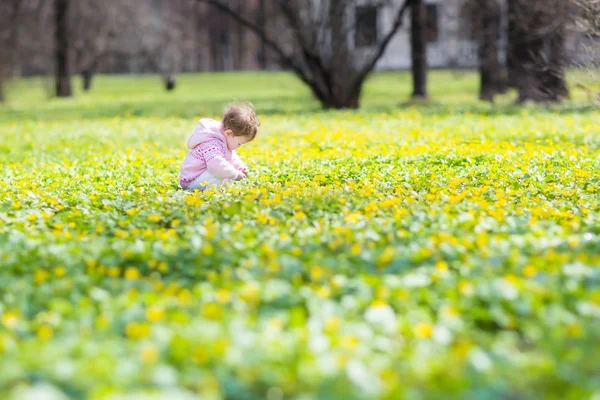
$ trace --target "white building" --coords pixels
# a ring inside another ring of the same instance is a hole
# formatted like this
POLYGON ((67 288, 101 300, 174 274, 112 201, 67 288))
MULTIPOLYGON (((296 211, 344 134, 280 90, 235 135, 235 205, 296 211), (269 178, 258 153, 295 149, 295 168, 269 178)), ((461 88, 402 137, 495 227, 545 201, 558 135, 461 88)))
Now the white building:
MULTIPOLYGON (((468 67, 472 68, 478 66, 477 51, 477 43, 473 37, 471 26, 467 18, 461 16, 461 6, 465 0, 425 0, 427 9, 428 65, 433 68, 457 68, 468 67)), ((363 5, 358 5, 354 11, 354 18, 356 26, 355 39, 350 39, 359 55, 361 48, 377 41, 390 30, 396 16, 396 10, 404 0, 394 0, 395 6, 377 6, 374 1, 364 0, 363 5)), ((383 56, 377 64, 377 69, 386 70, 406 69, 411 67, 410 44, 410 12, 406 12, 401 29, 393 38, 383 56)), ((567 49, 570 53, 569 59, 573 65, 586 65, 587 61, 595 56, 589 50, 591 44, 597 48, 598 42, 572 32, 567 37, 567 49)), ((505 56, 507 44, 506 36, 499 42, 501 62, 505 56)), ((502 31, 506 32, 506 19, 502 31)), ((503 8, 506 1, 501 1, 503 8)))

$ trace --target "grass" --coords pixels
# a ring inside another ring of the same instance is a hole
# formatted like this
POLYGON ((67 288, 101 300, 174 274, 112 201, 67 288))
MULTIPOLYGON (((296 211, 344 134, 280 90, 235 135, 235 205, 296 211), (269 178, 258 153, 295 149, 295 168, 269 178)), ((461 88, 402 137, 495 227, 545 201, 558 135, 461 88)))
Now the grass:
MULTIPOLYGON (((82 92, 79 78, 73 79, 75 97, 71 99, 48 99, 54 84, 47 78, 31 78, 18 80, 9 86, 8 103, 0 108, 0 120, 44 120, 125 116, 142 116, 190 118, 200 115, 219 113, 225 103, 241 99, 251 99, 263 114, 275 114, 319 111, 319 104, 313 99, 309 90, 289 73, 260 73, 216 74, 183 74, 178 79, 178 88, 172 93, 165 92, 158 76, 100 76, 95 78, 93 91, 86 93, 82 92)), ((495 107, 477 101, 478 82, 475 72, 466 71, 435 71, 430 74, 429 86, 432 103, 419 107, 422 111, 432 113, 480 112, 489 113, 515 113, 520 109, 513 105, 516 94, 512 92, 499 97, 495 107)), ((362 103, 362 112, 377 111, 387 111, 413 106, 407 103, 410 97, 410 75, 405 72, 386 72, 376 74, 366 83, 362 103)), ((600 82, 592 71, 574 70, 569 73, 572 84, 572 101, 562 108, 589 109, 586 93, 575 84, 580 83, 600 91, 600 82)))
MULTIPOLYGON (((597 361, 600 356, 600 146, 598 109, 588 106, 582 93, 574 90, 572 102, 557 107, 513 106, 514 92, 502 97, 495 107, 475 101, 477 85, 474 73, 438 71, 431 73, 432 104, 405 105, 409 89, 407 73, 378 73, 367 85, 360 111, 322 111, 304 88, 286 73, 182 75, 176 93, 164 93, 157 77, 99 77, 92 92, 69 99, 46 99, 38 79, 14 81, 9 103, 0 108, 0 350, 0 398, 151 399, 346 399, 453 398, 578 399, 599 396, 597 361), (239 151, 252 170, 248 180, 221 191, 185 193, 176 186, 187 137, 200 116, 217 117, 224 104, 235 99, 252 100, 263 117, 263 128, 257 140, 239 151)), ((574 71, 571 80, 586 79, 582 71, 574 71)))

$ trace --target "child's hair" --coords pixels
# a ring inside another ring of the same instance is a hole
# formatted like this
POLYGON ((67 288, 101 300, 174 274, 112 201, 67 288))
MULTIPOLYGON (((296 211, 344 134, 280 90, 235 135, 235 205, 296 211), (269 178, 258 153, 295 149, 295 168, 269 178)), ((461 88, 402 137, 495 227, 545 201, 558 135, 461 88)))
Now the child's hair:
POLYGON ((234 103, 227 106, 224 112, 222 122, 224 129, 229 129, 233 132, 234 136, 241 136, 248 137, 250 141, 256 137, 260 124, 260 120, 257 116, 254 106, 250 103, 234 103))

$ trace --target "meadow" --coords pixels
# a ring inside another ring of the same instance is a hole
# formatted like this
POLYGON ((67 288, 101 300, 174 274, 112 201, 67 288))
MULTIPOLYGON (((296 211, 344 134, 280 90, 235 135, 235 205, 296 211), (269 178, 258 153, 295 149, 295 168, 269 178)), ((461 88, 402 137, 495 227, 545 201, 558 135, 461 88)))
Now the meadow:
MULTIPOLYGON (((476 101, 477 76, 469 71, 434 71, 430 77, 431 104, 406 104, 410 89, 408 73, 378 73, 367 83, 360 111, 322 111, 304 87, 286 73, 191 74, 181 76, 175 93, 165 93, 157 77, 99 76, 92 91, 66 100, 48 99, 41 78, 12 82, 8 103, 0 107, 0 398, 18 399, 320 399, 600 399, 600 109, 587 104, 584 91, 574 88, 572 100, 560 106, 513 106, 514 92, 503 95, 494 106, 476 101), (217 117, 225 104, 232 100, 252 100, 263 120, 258 138, 239 152, 251 169, 250 179, 223 190, 188 193, 176 187, 187 138, 199 117, 217 117)), ((583 71, 571 72, 571 82, 587 79, 583 71)))

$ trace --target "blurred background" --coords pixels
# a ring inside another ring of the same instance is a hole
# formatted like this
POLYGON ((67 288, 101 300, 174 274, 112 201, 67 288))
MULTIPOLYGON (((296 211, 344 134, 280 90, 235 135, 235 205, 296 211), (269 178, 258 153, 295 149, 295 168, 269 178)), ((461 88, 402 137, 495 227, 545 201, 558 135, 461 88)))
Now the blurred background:
MULTIPOLYGON (((156 82, 167 92, 177 92, 185 84, 209 92, 223 90, 247 97, 288 84, 310 97, 316 106, 327 108, 359 108, 364 84, 374 71, 409 71, 397 79, 407 86, 407 96, 415 100, 428 100, 435 85, 444 85, 464 71, 474 74, 472 97, 490 101, 510 90, 516 94, 510 101, 559 102, 570 98, 574 89, 587 101, 599 101, 598 66, 600 62, 600 0, 103 0, 0 0, 0 100, 6 102, 29 101, 32 92, 44 98, 67 97, 117 84, 109 79, 95 79, 108 74, 152 75, 162 78, 156 82), (248 74, 214 84, 219 75, 198 76, 189 74, 233 71, 269 71, 275 79, 270 79, 263 74, 248 74), (428 71, 445 69, 455 72, 428 80, 428 71), (569 86, 567 77, 571 70, 576 78, 569 86)), ((148 85, 119 85, 123 90, 115 97, 131 95, 138 88, 147 92, 148 85)))

